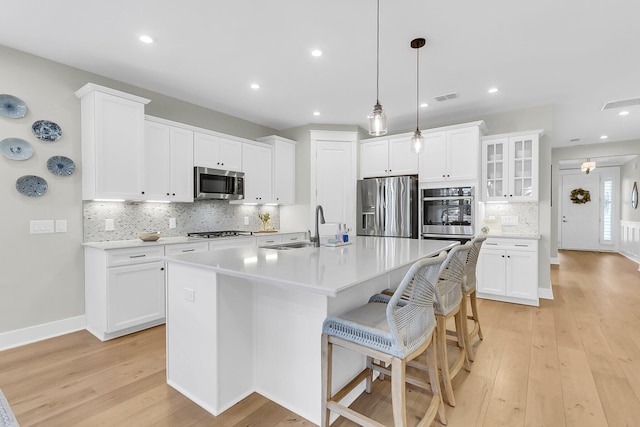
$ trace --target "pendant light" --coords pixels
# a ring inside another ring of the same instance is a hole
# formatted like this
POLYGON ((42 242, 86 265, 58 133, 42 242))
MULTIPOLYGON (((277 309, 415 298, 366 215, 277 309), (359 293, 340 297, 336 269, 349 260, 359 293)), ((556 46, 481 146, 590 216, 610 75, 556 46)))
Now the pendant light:
POLYGON ((383 110, 379 100, 379 44, 379 37, 380 1, 377 0, 377 57, 376 80, 376 103, 372 112, 368 117, 369 121, 369 134, 373 136, 381 136, 387 134, 387 119, 386 114, 383 110))
POLYGON ((423 145, 424 139, 419 129, 419 49, 425 46, 426 42, 424 38, 417 38, 411 41, 410 46, 416 50, 417 59, 416 62, 416 107, 416 129, 412 137, 411 144, 412 151, 417 154, 421 151, 423 145))
POLYGON ((581 171, 586 173, 587 174, 588 174, 593 170, 596 168, 596 163, 592 161, 590 161, 590 158, 587 158, 587 161, 581 164, 581 171))

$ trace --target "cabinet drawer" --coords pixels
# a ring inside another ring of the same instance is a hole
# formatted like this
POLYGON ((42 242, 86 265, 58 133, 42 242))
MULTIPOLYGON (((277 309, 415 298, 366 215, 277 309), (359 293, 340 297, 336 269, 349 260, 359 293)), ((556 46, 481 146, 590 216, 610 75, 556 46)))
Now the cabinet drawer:
POLYGON ((538 246, 538 240, 528 240, 524 239, 520 240, 512 239, 504 239, 488 238, 483 245, 482 248, 491 249, 514 250, 525 251, 536 251, 538 246))
POLYGON ((141 248, 143 247, 112 250, 107 252, 107 266, 110 267, 149 262, 160 260, 164 255, 164 245, 157 245, 151 247, 141 248))
POLYGON ((267 236, 260 236, 256 237, 256 242, 258 247, 271 245, 281 243, 283 242, 283 236, 281 235, 271 235, 267 236))
POLYGON ((255 238, 251 237, 233 237, 235 238, 223 239, 210 239, 213 240, 209 242, 209 250, 211 251, 219 249, 224 249, 237 247, 248 246, 255 246, 255 238))
POLYGON ((286 234, 282 235, 282 240, 284 243, 307 240, 306 239, 306 233, 301 232, 303 233, 296 233, 286 234))
POLYGON ((178 255, 176 254, 186 253, 205 252, 209 250, 209 243, 205 241, 203 242, 187 243, 171 245, 165 245, 165 255, 167 256, 178 255))

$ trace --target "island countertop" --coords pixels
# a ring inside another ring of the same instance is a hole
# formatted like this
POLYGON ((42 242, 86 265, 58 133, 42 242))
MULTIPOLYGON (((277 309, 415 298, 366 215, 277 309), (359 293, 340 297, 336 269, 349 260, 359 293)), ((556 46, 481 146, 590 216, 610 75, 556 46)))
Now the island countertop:
POLYGON ((412 264, 419 259, 435 255, 456 245, 458 241, 424 240, 400 238, 355 236, 351 238, 349 245, 335 247, 310 247, 287 250, 280 250, 265 248, 243 247, 171 256, 164 258, 170 263, 174 262, 212 270, 219 273, 252 281, 257 281, 301 291, 335 297, 339 292, 383 274, 412 264))

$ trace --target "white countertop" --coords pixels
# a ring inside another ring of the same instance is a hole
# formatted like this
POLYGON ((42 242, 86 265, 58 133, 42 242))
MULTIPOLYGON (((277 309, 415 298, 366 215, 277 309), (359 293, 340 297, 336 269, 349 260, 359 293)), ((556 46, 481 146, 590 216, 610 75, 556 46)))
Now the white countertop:
POLYGON ((489 238, 498 238, 519 239, 523 239, 540 240, 541 237, 539 233, 507 233, 501 232, 499 233, 490 233, 486 236, 489 238))
MULTIPOLYGON (((208 242, 209 239, 194 237, 178 236, 180 237, 162 237, 156 241, 145 242, 139 239, 113 241, 95 242, 89 242, 83 243, 83 246, 99 249, 106 250, 129 248, 147 247, 161 245, 200 242, 208 242)), ((221 240, 226 238, 220 238, 215 240, 221 240)))
POLYGON ((411 264, 421 258, 436 255, 441 251, 460 243, 456 241, 430 240, 355 236, 350 238, 351 245, 336 247, 313 247, 285 250, 250 247, 244 247, 197 253, 181 254, 164 258, 170 263, 174 262, 212 270, 220 273, 253 281, 258 281, 297 290, 335 297, 339 292, 357 284, 411 264))
POLYGON ((110 250, 128 248, 146 247, 158 245, 166 245, 199 242, 220 241, 234 239, 241 237, 256 237, 274 235, 284 235, 289 234, 304 233, 304 231, 288 231, 266 232, 258 232, 253 232, 253 236, 241 236, 221 237, 213 239, 209 239, 200 237, 188 237, 184 236, 170 237, 162 237, 156 241, 146 242, 139 239, 106 241, 98 242, 87 242, 83 243, 83 246, 105 250, 110 250))

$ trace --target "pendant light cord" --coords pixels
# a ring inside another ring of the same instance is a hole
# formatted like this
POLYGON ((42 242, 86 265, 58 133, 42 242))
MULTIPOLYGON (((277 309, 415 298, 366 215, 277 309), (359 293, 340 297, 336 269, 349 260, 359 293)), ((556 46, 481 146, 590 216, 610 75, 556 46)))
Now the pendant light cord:
POLYGON ((379 40, 380 26, 379 22, 380 16, 380 0, 377 0, 377 51, 376 82, 376 103, 379 104, 379 44, 380 46, 379 40))
POLYGON ((416 48, 417 56, 417 66, 416 81, 417 85, 416 94, 416 130, 419 130, 419 77, 419 54, 420 48, 416 48))

